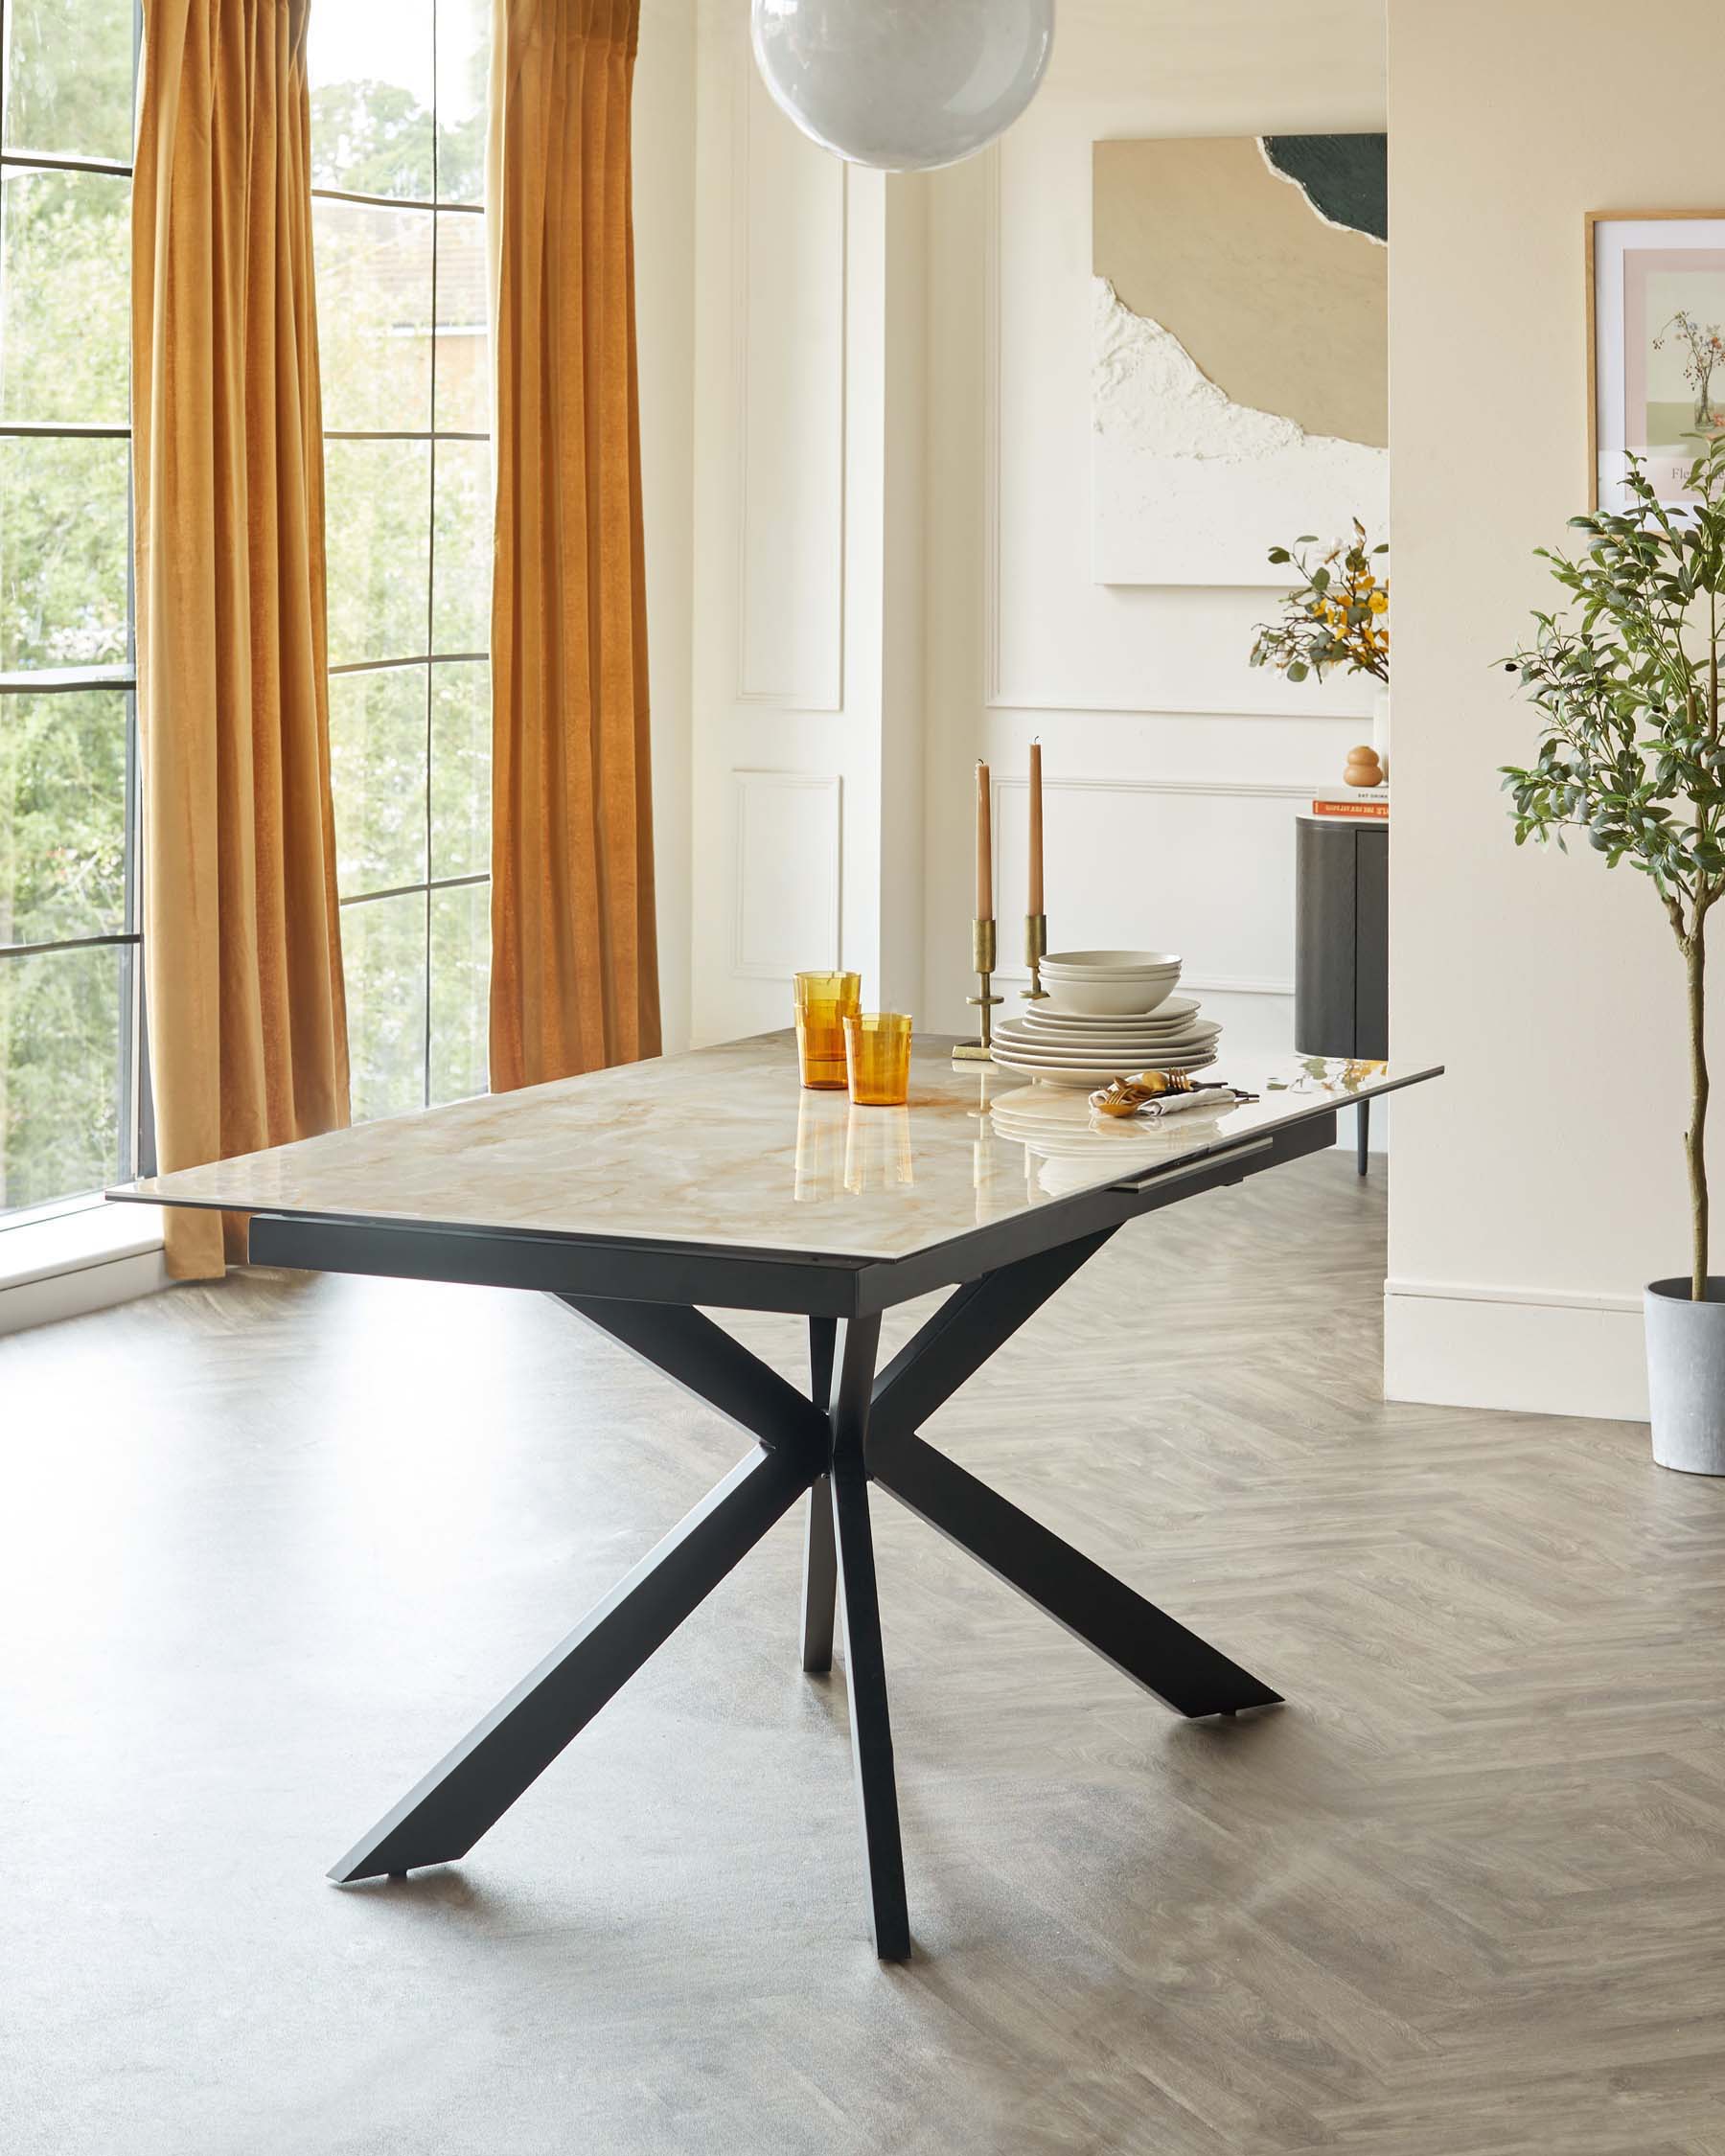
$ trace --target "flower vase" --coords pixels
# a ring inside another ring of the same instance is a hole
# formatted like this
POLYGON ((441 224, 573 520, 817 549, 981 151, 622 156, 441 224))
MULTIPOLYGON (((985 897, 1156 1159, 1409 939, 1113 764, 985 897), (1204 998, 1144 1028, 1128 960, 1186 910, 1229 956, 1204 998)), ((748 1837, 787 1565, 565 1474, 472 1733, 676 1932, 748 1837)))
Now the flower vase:
POLYGON ((1371 745, 1380 764, 1387 784, 1390 776, 1390 694, 1388 686, 1380 686, 1374 691, 1371 720, 1371 745))

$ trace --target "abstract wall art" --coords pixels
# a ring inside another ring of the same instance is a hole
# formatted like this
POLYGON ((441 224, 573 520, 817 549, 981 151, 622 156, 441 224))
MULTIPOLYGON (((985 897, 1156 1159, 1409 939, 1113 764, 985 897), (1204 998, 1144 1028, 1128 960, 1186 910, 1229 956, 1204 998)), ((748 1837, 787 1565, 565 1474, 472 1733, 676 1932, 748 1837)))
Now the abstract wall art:
POLYGON ((1366 134, 1096 142, 1092 147, 1092 419, 1093 581, 1111 585, 1264 585, 1277 582, 1266 552, 1298 533, 1345 535, 1357 516, 1375 533, 1388 524, 1386 136, 1366 134))
POLYGON ((1708 443, 1725 428, 1725 212, 1696 212, 1644 217, 1593 214, 1586 218, 1589 334, 1592 503, 1613 509, 1625 506, 1622 478, 1628 454, 1641 456, 1662 499, 1676 505, 1686 499, 1685 474, 1708 443))

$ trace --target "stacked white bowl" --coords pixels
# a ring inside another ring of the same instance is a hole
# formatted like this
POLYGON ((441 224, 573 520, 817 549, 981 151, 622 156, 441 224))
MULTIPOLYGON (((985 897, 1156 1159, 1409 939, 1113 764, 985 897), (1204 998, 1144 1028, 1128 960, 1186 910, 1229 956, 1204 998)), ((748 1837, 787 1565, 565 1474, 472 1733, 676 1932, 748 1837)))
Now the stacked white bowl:
POLYGON ((1029 1003, 1019 1017, 1003 1020, 995 1029, 994 1061, 1020 1075, 1052 1087, 1094 1089, 1116 1077, 1148 1067, 1185 1072, 1204 1068, 1214 1061, 1221 1027, 1202 1018, 1196 998, 1175 995, 1183 962, 1178 955, 1156 952, 1107 950, 1054 953, 1043 960, 1042 978, 1049 998, 1029 1003))

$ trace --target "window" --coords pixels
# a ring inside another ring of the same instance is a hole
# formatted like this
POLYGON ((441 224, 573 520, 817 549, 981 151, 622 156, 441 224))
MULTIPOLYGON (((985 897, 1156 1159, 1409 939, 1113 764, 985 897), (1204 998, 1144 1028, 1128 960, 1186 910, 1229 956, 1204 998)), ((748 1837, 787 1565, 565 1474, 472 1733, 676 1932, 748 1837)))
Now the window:
POLYGON ((387 4, 315 7, 310 32, 315 240, 326 444, 332 749, 355 1119, 386 1115, 484 1090, 487 1079, 492 496, 486 246, 482 204, 490 0, 392 0, 387 4))
MULTIPOLYGON (((310 50, 315 233, 325 413, 333 756, 356 1117, 378 1116, 485 1089, 488 988, 491 492, 486 267, 482 204, 489 0, 370 0, 312 10, 310 50)), ((141 1169, 137 832, 128 391, 129 190, 138 31, 133 0, 0 0, 0 1220, 76 1201, 141 1169)))
POLYGON ((6 0, 0 37, 0 1218, 76 1199, 135 1170, 137 1130, 137 937, 128 401, 128 226, 136 29, 132 0, 6 0))

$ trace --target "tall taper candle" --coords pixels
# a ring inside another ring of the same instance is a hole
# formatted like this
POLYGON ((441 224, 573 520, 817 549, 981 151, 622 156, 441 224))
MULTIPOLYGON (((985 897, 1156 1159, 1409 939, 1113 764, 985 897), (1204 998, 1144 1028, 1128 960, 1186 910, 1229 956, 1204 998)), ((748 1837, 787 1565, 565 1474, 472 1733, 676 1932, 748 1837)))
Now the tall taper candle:
POLYGON ((1044 893, 1042 755, 1040 741, 1032 741, 1029 753, 1028 893, 1026 910, 1030 915, 1040 915, 1045 911, 1044 893))
POLYGON ((994 919, 992 865, 992 838, 990 775, 987 764, 978 760, 977 767, 977 833, 975 918, 981 922, 994 919))

